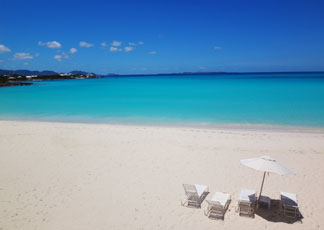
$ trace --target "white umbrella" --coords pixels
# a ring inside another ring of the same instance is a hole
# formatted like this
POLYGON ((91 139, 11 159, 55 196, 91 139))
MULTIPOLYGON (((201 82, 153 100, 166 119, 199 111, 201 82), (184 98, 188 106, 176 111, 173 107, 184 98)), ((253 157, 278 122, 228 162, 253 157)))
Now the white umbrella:
POLYGON ((255 169, 255 170, 264 172, 260 193, 259 199, 260 199, 264 182, 265 176, 267 172, 270 173, 274 173, 280 175, 284 175, 293 174, 293 172, 278 162, 273 158, 270 156, 262 156, 258 158, 253 158, 241 160, 240 159, 240 163, 248 167, 255 169))

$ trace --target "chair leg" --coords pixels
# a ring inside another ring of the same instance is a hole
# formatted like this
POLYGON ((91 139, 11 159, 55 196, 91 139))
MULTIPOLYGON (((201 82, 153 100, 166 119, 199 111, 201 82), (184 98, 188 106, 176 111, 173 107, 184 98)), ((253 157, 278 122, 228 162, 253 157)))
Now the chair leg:
POLYGON ((205 209, 204 211, 204 215, 208 217, 209 217, 209 213, 210 213, 208 209, 205 209))
POLYGON ((182 206, 186 206, 186 203, 188 202, 184 201, 184 203, 181 199, 180 201, 182 206))

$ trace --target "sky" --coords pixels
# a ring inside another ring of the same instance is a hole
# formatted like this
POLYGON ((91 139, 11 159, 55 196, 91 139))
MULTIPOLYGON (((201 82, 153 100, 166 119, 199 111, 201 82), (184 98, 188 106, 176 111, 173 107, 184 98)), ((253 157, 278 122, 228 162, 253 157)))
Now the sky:
POLYGON ((64 72, 79 70, 101 74, 115 73, 120 74, 142 74, 157 73, 225 71, 232 72, 287 71, 324 71, 324 0, 293 0, 263 0, 249 1, 229 0, 225 1, 209 0, 164 1, 154 0, 145 1, 107 0, 76 1, 72 0, 0 0, 0 69, 50 70, 64 72))

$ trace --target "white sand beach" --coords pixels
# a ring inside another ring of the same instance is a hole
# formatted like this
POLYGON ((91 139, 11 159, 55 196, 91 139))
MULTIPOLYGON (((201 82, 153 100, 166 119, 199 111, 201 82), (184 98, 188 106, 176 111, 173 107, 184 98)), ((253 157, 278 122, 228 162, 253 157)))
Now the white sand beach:
POLYGON ((306 132, 254 130, 216 129, 180 127, 127 126, 122 125, 8 121, 0 121, 0 230, 22 229, 26 230, 91 229, 254 229, 324 229, 324 132, 306 132), (282 176, 271 174, 266 177, 263 194, 278 200, 280 191, 296 193, 303 217, 302 222, 289 223, 270 220, 259 215, 254 218, 240 217, 235 210, 238 194, 242 188, 259 190, 263 174, 241 165, 238 160, 263 155, 271 155, 297 174, 282 176), (206 206, 206 201, 199 210, 181 206, 180 201, 184 194, 182 183, 209 185, 210 194, 206 197, 210 199, 215 191, 229 192, 233 197, 224 221, 207 219, 203 211, 206 206))

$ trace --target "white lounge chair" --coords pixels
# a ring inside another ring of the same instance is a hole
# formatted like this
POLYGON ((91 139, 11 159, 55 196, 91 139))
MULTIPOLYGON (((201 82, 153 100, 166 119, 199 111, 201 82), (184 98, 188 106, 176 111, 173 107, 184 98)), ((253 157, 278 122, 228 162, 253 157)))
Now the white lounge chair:
POLYGON ((298 206, 298 202, 296 194, 284 192, 281 192, 280 195, 280 204, 281 210, 286 217, 295 218, 300 217, 299 207, 298 206))
POLYGON ((181 202, 182 205, 185 206, 190 207, 201 208, 201 204, 209 192, 209 190, 208 186, 195 184, 194 185, 188 184, 183 184, 183 187, 185 191, 185 197, 181 202))
POLYGON ((256 191, 254 190, 242 189, 239 195, 238 202, 238 211, 240 216, 242 215, 252 217, 254 217, 254 213, 256 200, 256 191))
POLYGON ((205 201, 209 204, 208 205, 204 211, 204 214, 208 217, 212 219, 220 219, 224 220, 224 216, 227 209, 231 201, 231 195, 226 193, 218 192, 216 192, 212 198, 211 200, 207 200, 205 201))

